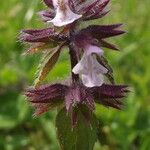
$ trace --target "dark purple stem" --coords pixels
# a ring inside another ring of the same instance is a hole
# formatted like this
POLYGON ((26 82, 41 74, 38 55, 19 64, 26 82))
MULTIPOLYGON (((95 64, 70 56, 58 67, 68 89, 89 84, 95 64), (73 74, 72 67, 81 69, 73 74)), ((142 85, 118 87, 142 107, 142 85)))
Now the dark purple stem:
MULTIPOLYGON (((75 48, 72 43, 71 45, 70 43, 69 50, 71 65, 71 70, 75 67, 78 62, 78 61, 75 48)), ((72 80, 73 84, 79 82, 79 75, 78 74, 74 74, 72 71, 72 80)))
MULTIPOLYGON (((71 42, 69 46, 69 50, 71 65, 71 72, 73 68, 77 65, 78 61, 78 59, 76 49, 74 44, 72 43, 71 42)), ((79 82, 79 75, 78 74, 74 74, 72 71, 72 83, 75 84, 78 82, 79 82)), ((72 30, 70 32, 70 38, 72 38, 72 35, 75 34, 76 26, 77 28, 76 23, 72 26, 72 30)))

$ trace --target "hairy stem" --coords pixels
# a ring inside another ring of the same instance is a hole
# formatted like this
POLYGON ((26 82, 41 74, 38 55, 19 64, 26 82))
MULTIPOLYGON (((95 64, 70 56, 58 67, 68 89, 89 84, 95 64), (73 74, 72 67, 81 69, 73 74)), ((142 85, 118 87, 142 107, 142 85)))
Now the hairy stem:
MULTIPOLYGON (((73 42, 70 42, 69 49, 70 58, 71 64, 72 79, 72 83, 75 84, 78 82, 79 82, 80 78, 79 80, 79 75, 78 74, 74 74, 72 71, 75 66, 77 65, 78 61, 77 52, 76 47, 73 42)), ((76 33, 78 27, 78 23, 76 21, 71 27, 70 34, 70 38, 71 40, 73 36, 74 38, 74 34, 76 33)))
MULTIPOLYGON (((75 48, 73 44, 70 44, 69 49, 70 58, 71 64, 71 70, 75 67, 78 62, 77 56, 75 48)), ((72 71, 72 82, 74 83, 79 82, 79 75, 78 74, 74 74, 72 71)))

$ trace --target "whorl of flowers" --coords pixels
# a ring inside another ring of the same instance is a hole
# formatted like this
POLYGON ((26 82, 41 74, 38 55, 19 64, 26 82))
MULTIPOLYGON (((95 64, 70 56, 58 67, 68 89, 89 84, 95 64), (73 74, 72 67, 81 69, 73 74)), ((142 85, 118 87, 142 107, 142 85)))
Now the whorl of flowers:
POLYGON ((107 107, 112 107, 120 110, 123 106, 123 102, 122 99, 128 91, 127 86, 123 85, 115 85, 112 68, 110 67, 106 58, 105 57, 103 48, 108 48, 114 50, 119 50, 116 46, 106 41, 106 39, 112 37, 120 35, 124 33, 120 28, 122 24, 104 25, 91 25, 83 29, 79 27, 82 22, 100 18, 106 15, 109 11, 106 7, 110 0, 42 0, 47 6, 47 10, 40 11, 39 14, 44 22, 48 24, 49 28, 39 29, 34 29, 22 30, 19 38, 21 41, 29 43, 32 46, 27 50, 26 54, 42 51, 44 55, 37 74, 37 78, 35 82, 35 87, 29 89, 25 91, 25 94, 36 110, 34 115, 40 115, 50 110, 51 108, 64 105, 69 115, 70 114, 73 126, 77 124, 78 120, 78 110, 82 113, 89 122, 90 116, 95 109, 95 103, 101 104, 107 107), (68 85, 63 84, 41 85, 41 83, 46 77, 58 60, 61 53, 64 48, 69 51, 71 64, 72 82, 68 85))

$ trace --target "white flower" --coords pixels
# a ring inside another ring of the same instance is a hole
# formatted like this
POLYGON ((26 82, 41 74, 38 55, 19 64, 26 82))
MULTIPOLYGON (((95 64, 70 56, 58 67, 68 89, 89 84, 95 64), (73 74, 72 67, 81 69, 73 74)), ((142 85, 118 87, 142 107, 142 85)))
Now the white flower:
POLYGON ((100 64, 99 63, 96 58, 96 55, 93 55, 94 53, 100 55, 100 56, 103 55, 103 50, 96 46, 92 45, 88 45, 85 47, 85 51, 82 58, 79 62, 73 69, 73 73, 78 74, 81 76, 82 81, 84 85, 88 87, 101 86, 104 82, 104 78, 103 74, 105 74, 109 71, 107 69, 100 64))
POLYGON ((56 9, 56 14, 55 18, 50 21, 47 22, 52 22, 54 25, 59 27, 64 26, 68 24, 72 23, 76 20, 77 20, 83 16, 81 15, 79 15, 72 12, 68 5, 68 0, 53 0, 53 4, 55 9, 56 9))

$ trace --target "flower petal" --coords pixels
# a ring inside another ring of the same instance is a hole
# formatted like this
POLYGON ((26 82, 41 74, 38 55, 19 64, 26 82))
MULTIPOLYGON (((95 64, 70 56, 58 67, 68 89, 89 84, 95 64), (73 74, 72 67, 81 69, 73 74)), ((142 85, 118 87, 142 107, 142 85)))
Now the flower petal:
POLYGON ((76 19, 77 20, 82 17, 82 15, 74 14, 76 13, 72 12, 68 5, 68 0, 63 1, 59 2, 57 1, 59 0, 53 0, 53 4, 56 10, 56 15, 54 19, 50 21, 47 22, 52 22, 54 25, 59 27, 64 26, 68 24, 69 24, 73 23, 76 19))
POLYGON ((103 52, 99 47, 91 45, 87 45, 86 48, 86 49, 81 60, 79 62, 73 69, 73 73, 78 74, 81 76, 83 84, 88 87, 100 86, 104 83, 104 79, 103 74, 106 74, 108 71, 105 67, 98 63, 97 59, 95 55, 93 55, 94 53, 97 54, 102 55, 103 53, 103 52))
POLYGON ((91 74, 91 76, 87 75, 82 75, 81 78, 82 76, 82 81, 85 86, 88 87, 101 86, 104 82, 104 76, 101 74, 97 75, 92 76, 91 74))
POLYGON ((86 49, 86 55, 88 55, 88 56, 92 54, 93 53, 100 54, 98 55, 103 55, 103 50, 97 46, 93 45, 88 45, 84 48, 86 49))

